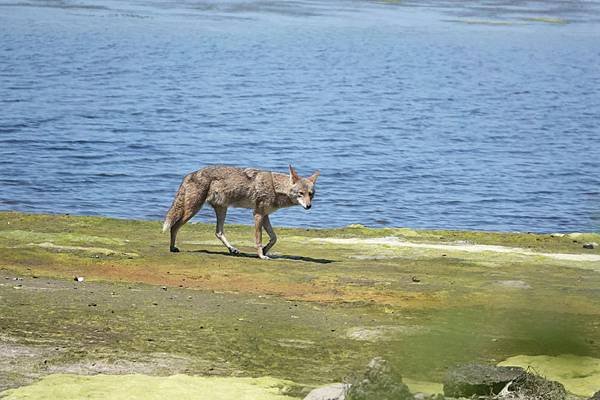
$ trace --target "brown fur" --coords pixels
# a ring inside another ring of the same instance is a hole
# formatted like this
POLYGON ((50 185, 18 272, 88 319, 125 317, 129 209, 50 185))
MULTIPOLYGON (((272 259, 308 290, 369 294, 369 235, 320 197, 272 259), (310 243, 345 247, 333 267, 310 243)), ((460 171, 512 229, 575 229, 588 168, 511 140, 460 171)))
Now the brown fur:
POLYGON ((217 218, 216 235, 232 254, 239 254, 238 250, 229 244, 223 232, 223 228, 228 206, 254 209, 255 237, 258 256, 266 260, 268 251, 274 245, 277 239, 269 220, 269 215, 278 209, 295 205, 301 205, 306 209, 310 209, 314 192, 314 186, 319 175, 318 171, 308 178, 301 178, 290 164, 289 175, 249 168, 241 168, 225 166, 211 166, 186 175, 178 190, 172 205, 166 216, 163 231, 171 230, 170 251, 175 252, 179 251, 175 245, 178 230, 197 213, 205 202, 209 203, 215 211, 217 218), (262 228, 266 231, 270 239, 266 246, 262 247, 262 228))

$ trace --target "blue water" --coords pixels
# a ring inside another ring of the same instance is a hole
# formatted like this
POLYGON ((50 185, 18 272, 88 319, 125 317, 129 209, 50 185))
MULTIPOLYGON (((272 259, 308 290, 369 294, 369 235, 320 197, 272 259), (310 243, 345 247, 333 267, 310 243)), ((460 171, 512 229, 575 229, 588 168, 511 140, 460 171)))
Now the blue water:
MULTIPOLYGON (((285 1, 31 0, 0 0, 0 209, 152 219, 162 219, 184 174, 209 164, 220 163, 285 171, 290 162, 304 175, 321 170, 314 207, 308 212, 298 208, 282 210, 272 217, 275 225, 335 227, 357 222, 365 225, 524 231, 598 231, 600 227, 600 6, 597 1, 412 1, 395 4, 344 0, 285 1)), ((231 222, 252 223, 250 210, 235 210, 227 216, 231 222)), ((195 220, 214 221, 212 210, 204 209, 195 220)))

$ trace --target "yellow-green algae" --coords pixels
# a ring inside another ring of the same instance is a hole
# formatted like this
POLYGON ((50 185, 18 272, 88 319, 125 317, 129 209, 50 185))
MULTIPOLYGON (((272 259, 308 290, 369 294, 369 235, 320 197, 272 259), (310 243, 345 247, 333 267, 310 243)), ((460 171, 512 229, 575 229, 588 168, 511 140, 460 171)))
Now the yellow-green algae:
POLYGON ((56 374, 47 376, 36 383, 0 393, 0 398, 7 400, 33 399, 40 400, 78 400, 82 399, 95 400, 160 400, 167 399, 190 400, 204 399, 219 400, 292 400, 293 398, 283 394, 288 382, 268 377, 256 378, 210 377, 204 377, 181 375, 165 376, 147 376, 138 374, 124 375, 103 375, 85 376, 65 374, 56 374))
POLYGON ((592 396, 595 392, 600 391, 600 359, 596 358, 566 354, 556 356, 540 355, 533 356, 523 355, 513 356, 498 364, 504 366, 516 366, 524 368, 530 368, 533 372, 552 380, 562 383, 568 391, 576 395, 588 397, 592 396))
POLYGON ((600 276, 598 263, 505 253, 448 251, 439 249, 324 243, 312 239, 324 238, 394 238, 422 244, 477 244, 523 248, 533 252, 600 255, 600 249, 582 249, 586 241, 600 242, 600 234, 559 235, 491 232, 425 231, 393 228, 373 229, 357 226, 338 229, 276 229, 279 237, 273 261, 259 261, 252 246, 252 226, 226 225, 227 238, 243 250, 242 257, 232 257, 214 236, 214 224, 188 224, 180 231, 180 254, 168 253, 168 236, 161 234, 161 222, 52 215, 33 215, 9 212, 0 214, 0 390, 30 383, 37 378, 56 373, 97 374, 137 373, 159 375, 275 376, 308 387, 342 380, 348 374, 362 370, 373 356, 384 356, 403 375, 422 381, 440 382, 449 366, 466 361, 496 362, 515 354, 552 354, 573 353, 600 359, 600 276), (115 253, 94 253, 76 247, 109 249, 115 253), (83 283, 73 282, 74 275, 86 277, 83 283), (60 251, 52 246, 71 246, 70 251, 60 251), (53 243, 46 249, 38 244, 53 243))
POLYGON ((116 238, 102 237, 93 235, 66 233, 51 233, 22 230, 0 230, 0 238, 19 241, 29 241, 37 243, 48 242, 55 242, 67 244, 76 243, 84 243, 88 244, 91 243, 109 245, 117 245, 121 246, 126 244, 126 240, 116 238))
POLYGON ((412 393, 419 393, 432 394, 443 393, 443 384, 435 382, 423 381, 413 379, 404 377, 403 376, 402 380, 408 387, 412 393))

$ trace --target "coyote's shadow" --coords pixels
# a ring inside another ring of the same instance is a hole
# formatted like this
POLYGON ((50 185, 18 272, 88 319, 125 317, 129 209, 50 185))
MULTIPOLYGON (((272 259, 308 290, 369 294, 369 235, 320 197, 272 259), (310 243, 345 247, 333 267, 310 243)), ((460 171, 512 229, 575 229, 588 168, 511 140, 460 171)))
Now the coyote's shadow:
MULTIPOLYGON (((322 264, 326 264, 333 263, 333 260, 316 258, 300 256, 286 255, 272 255, 270 259, 277 260, 284 260, 299 261, 317 263, 322 264)), ((233 257, 254 258, 258 258, 258 255, 249 253, 240 253, 236 255, 233 255, 228 252, 222 251, 200 250, 193 250, 190 252, 217 255, 224 255, 233 257)))

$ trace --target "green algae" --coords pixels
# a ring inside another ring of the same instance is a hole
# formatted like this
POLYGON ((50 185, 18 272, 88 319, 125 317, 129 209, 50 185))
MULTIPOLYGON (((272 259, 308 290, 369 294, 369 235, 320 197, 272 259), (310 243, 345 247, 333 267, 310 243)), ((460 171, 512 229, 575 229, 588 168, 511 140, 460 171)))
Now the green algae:
POLYGON ((36 399, 41 400, 78 400, 83 398, 91 400, 97 399, 128 400, 158 400, 174 398, 181 400, 209 398, 215 400, 292 400, 293 398, 283 394, 290 383, 269 377, 255 378, 244 378, 204 377, 181 375, 177 375, 162 377, 147 376, 138 374, 130 375, 102 375, 86 376, 63 374, 47 375, 37 383, 0 393, 0 397, 4 400, 36 399))
POLYGON ((404 377, 403 376, 402 380, 409 388, 412 393, 423 393, 432 395, 438 393, 443 394, 443 384, 436 382, 422 381, 404 377))
POLYGON ((521 355, 511 357, 498 364, 502 366, 515 366, 532 369, 535 373, 545 377, 545 378, 562 383, 569 392, 581 396, 590 397, 596 392, 600 390, 600 359, 589 357, 570 354, 563 354, 556 356, 539 355, 535 356, 521 355))
POLYGON ((126 240, 122 239, 103 237, 83 234, 63 233, 51 233, 31 231, 21 230, 0 230, 0 238, 21 242, 33 242, 37 243, 46 242, 55 242, 63 244, 80 243, 91 244, 89 243, 98 244, 122 246, 126 244, 126 240))
POLYGON ((449 365, 474 361, 495 362, 516 354, 550 354, 573 353, 600 358, 600 343, 597 323, 600 312, 600 275, 593 263, 507 253, 446 251, 441 249, 323 243, 315 240, 325 237, 359 239, 392 237, 418 244, 480 244, 511 247, 550 253, 598 255, 600 251, 582 249, 582 241, 600 241, 597 234, 554 236, 541 234, 443 231, 414 231, 402 228, 372 229, 360 226, 337 229, 276 229, 280 240, 274 249, 276 258, 267 262, 257 259, 252 244, 252 227, 227 224, 227 237, 245 253, 242 257, 231 257, 214 236, 213 224, 188 224, 181 230, 180 254, 168 253, 168 236, 161 234, 159 222, 118 220, 95 217, 77 217, 0 213, 0 335, 13 344, 0 353, 5 356, 14 347, 31 356, 0 357, 0 389, 31 383, 32 379, 55 373, 102 374, 136 373, 159 375, 273 376, 311 386, 338 381, 363 367, 373 356, 384 355, 401 373, 418 381, 439 383, 449 365), (58 251, 55 246, 94 247, 140 255, 132 258, 100 254, 100 258, 84 250, 58 251), (122 244, 94 242, 74 239, 88 237, 114 239, 122 244), (34 241, 30 236, 5 232, 20 231, 38 235, 34 241), (73 275, 86 277, 83 284, 73 282, 73 275), (38 246, 48 241, 54 248, 38 246))

